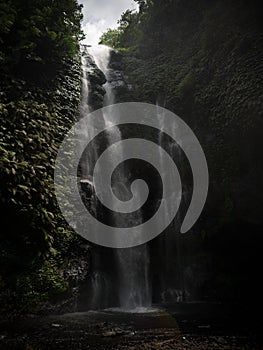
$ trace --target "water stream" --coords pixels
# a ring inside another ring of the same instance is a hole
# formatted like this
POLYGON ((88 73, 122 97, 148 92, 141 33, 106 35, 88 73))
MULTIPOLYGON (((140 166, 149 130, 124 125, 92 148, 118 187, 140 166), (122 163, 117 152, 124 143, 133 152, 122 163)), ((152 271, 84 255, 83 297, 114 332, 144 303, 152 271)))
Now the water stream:
MULTIPOLYGON (((148 247, 146 244, 134 248, 118 249, 114 249, 113 260, 110 262, 117 275, 117 286, 116 290, 118 307, 124 310, 138 310, 151 306, 151 290, 149 272, 149 254, 148 247)), ((104 74, 107 81, 103 86, 105 90, 104 106, 109 106, 115 103, 114 84, 116 84, 116 75, 118 80, 120 79, 119 73, 109 68, 109 64, 111 49, 106 46, 101 45, 85 49, 86 53, 92 56, 97 66, 104 74)), ((92 285, 93 293, 92 302, 92 306, 100 308, 105 306, 106 294, 110 292, 107 289, 110 283, 101 271, 93 270, 92 285), (102 299, 104 300, 103 305, 98 305, 102 299), (104 299, 100 296, 104 292, 104 299)), ((114 178, 113 187, 116 196, 123 198, 129 192, 127 180, 126 176, 130 170, 126 165, 122 165, 118 170, 114 178)), ((82 60, 83 69, 82 88, 81 117, 92 109, 88 105, 88 92, 89 84, 87 72, 87 68, 88 63, 84 56, 82 60)), ((110 108, 103 113, 104 124, 107 129, 106 133, 107 145, 111 145, 122 140, 121 130, 117 127, 111 128, 111 124, 108 120, 108 113, 112 113, 110 108)), ((95 149, 85 158, 85 162, 90 164, 83 164, 84 173, 82 181, 91 181, 90 176, 91 171, 89 167, 98 156, 95 149)), ((111 221, 119 227, 124 227, 123 217, 117 213, 112 215, 111 221)), ((130 225, 139 224, 142 222, 142 213, 139 212, 134 218, 130 225)), ((120 150, 116 148, 115 152, 113 147, 112 158, 108 162, 114 162, 114 158, 119 156, 120 150)), ((83 131, 89 133, 93 132, 91 129, 83 131)), ((119 116, 113 116, 118 118, 119 116)))

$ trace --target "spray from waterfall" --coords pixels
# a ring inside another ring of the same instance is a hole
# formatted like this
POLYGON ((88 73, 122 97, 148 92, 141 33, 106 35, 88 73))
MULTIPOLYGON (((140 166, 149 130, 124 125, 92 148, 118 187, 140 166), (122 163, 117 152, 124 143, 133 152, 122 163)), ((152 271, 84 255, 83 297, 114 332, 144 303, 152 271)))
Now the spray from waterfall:
MULTIPOLYGON (((173 230, 167 232, 160 242, 160 259, 162 263, 163 274, 161 275, 160 286, 162 303, 163 302, 177 301, 178 302, 183 300, 184 290, 181 273, 182 268, 180 242, 180 234, 181 220, 179 212, 173 223, 173 230)), ((166 140, 163 128, 165 116, 161 107, 165 107, 165 100, 159 101, 157 100, 156 105, 157 111, 156 115, 157 115, 159 125, 158 144, 160 146, 160 150, 166 147, 169 153, 177 164, 181 164, 181 157, 182 155, 180 145, 166 140)), ((165 180, 169 185, 172 189, 174 180, 170 173, 166 169, 161 152, 160 153, 160 166, 165 180)), ((174 203, 180 204, 181 198, 176 192, 171 192, 171 202, 174 203)), ((168 215, 171 208, 166 202, 165 214, 168 215)), ((176 139, 176 129, 171 131, 174 135, 174 139, 176 139)), ((181 140, 177 140, 179 144, 181 140)))
MULTIPOLYGON (((114 252, 114 261, 110 262, 116 267, 117 281, 117 299, 118 307, 127 310, 138 310, 150 306, 151 302, 151 290, 149 272, 149 256, 148 247, 146 244, 141 246, 125 249, 116 249, 114 252)), ((104 74, 107 80, 103 87, 105 89, 104 106, 109 106, 115 104, 114 81, 117 72, 109 68, 111 49, 103 45, 87 48, 85 53, 92 56, 97 66, 104 74)), ((93 295, 92 298, 92 307, 100 308, 105 307, 105 302, 111 281, 107 281, 103 272, 99 270, 93 271, 92 284, 93 295)), ((129 171, 124 164, 119 168, 112 184, 115 194, 121 198, 129 192, 126 175, 129 171)), ((88 104, 89 91, 88 90, 89 83, 88 76, 88 63, 84 56, 82 60, 83 71, 82 86, 82 90, 81 115, 89 112, 90 108, 88 104)), ((103 115, 103 120, 104 124, 107 129, 106 133, 107 145, 111 145, 122 140, 121 130, 117 127, 111 128, 111 124, 109 121, 109 113, 113 113, 110 107, 103 115)), ((91 180, 90 176, 91 172, 89 164, 93 164, 98 155, 94 149, 84 160, 82 167, 84 170, 86 181, 91 180)), ((120 227, 123 226, 122 218, 117 213, 112 215, 112 222, 120 227)), ((140 210, 134 219, 133 225, 142 223, 142 214, 140 210)), ((112 153, 110 161, 114 162, 114 158, 119 156, 120 149, 116 148, 112 153)), ((91 129, 83 131, 89 133, 93 132, 91 129)), ((95 265, 100 266, 98 260, 95 265)), ((118 114, 113 118, 119 118, 118 114)))

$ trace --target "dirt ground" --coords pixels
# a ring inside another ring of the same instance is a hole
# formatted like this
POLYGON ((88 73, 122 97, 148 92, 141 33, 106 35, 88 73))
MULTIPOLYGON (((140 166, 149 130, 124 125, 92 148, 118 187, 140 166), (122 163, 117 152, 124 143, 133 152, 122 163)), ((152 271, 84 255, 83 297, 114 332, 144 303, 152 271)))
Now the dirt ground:
POLYGON ((183 350, 214 350, 219 349, 244 350, 263 349, 262 337, 259 331, 253 332, 246 324, 247 320, 243 322, 236 328, 230 329, 226 320, 215 317, 196 317, 201 313, 191 313, 183 311, 175 312, 168 312, 164 310, 156 310, 144 313, 126 313, 107 310, 99 312, 80 312, 62 315, 42 316, 29 315, 18 319, 0 319, 0 350, 58 350, 62 349, 69 350, 93 349, 98 350, 119 350, 123 349, 130 350, 168 350, 172 349, 183 350), (245 325, 243 330, 241 325, 245 325))

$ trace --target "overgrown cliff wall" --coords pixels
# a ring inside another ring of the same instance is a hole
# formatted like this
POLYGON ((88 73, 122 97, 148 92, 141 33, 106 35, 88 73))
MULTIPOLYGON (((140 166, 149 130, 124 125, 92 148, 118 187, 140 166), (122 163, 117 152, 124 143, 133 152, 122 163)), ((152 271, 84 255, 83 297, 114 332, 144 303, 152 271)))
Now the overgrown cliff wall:
POLYGON ((122 87, 118 90, 119 101, 142 101, 160 104, 178 114, 193 130, 199 139, 206 154, 210 176, 210 186, 206 207, 193 232, 181 238, 185 253, 184 272, 186 283, 196 290, 196 296, 228 300, 250 300, 256 296, 260 299, 260 288, 253 286, 260 272, 260 261, 263 224, 261 210, 263 201, 262 144, 262 40, 259 1, 253 1, 181 1, 156 1, 141 1, 139 14, 126 13, 122 19, 119 35, 115 44, 117 51, 112 57, 112 66, 122 69, 133 89, 122 87))

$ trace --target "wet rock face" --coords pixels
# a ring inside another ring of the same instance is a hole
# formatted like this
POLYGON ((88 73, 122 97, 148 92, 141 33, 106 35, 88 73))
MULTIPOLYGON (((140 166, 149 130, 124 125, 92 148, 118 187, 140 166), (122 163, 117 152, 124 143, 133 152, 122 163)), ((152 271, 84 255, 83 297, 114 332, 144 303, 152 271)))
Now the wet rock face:
POLYGON ((88 100, 88 104, 92 110, 96 110, 102 108, 104 100, 104 96, 106 92, 104 86, 103 86, 106 82, 110 84, 112 89, 114 90, 115 99, 115 103, 132 100, 134 99, 131 95, 132 86, 128 83, 127 78, 122 71, 122 67, 120 59, 120 55, 116 51, 111 51, 110 66, 107 79, 102 71, 98 67, 95 62, 91 54, 84 50, 84 57, 86 61, 87 74, 89 91, 88 100))
POLYGON ((122 71, 119 70, 109 69, 109 77, 108 81, 114 89, 115 88, 122 86, 125 86, 126 84, 124 80, 123 74, 122 71))
POLYGON ((108 82, 111 86, 114 92, 115 98, 115 103, 132 102, 136 101, 133 92, 133 88, 129 81, 128 76, 125 74, 122 59, 122 55, 116 51, 112 50, 110 58, 108 76, 108 82))
POLYGON ((88 103, 94 111, 95 110, 103 107, 103 103, 105 92, 105 90, 102 85, 106 83, 106 78, 104 74, 97 66, 93 58, 90 54, 86 52, 84 56, 86 60, 88 70, 87 71, 87 76, 89 84, 89 92, 88 103))

